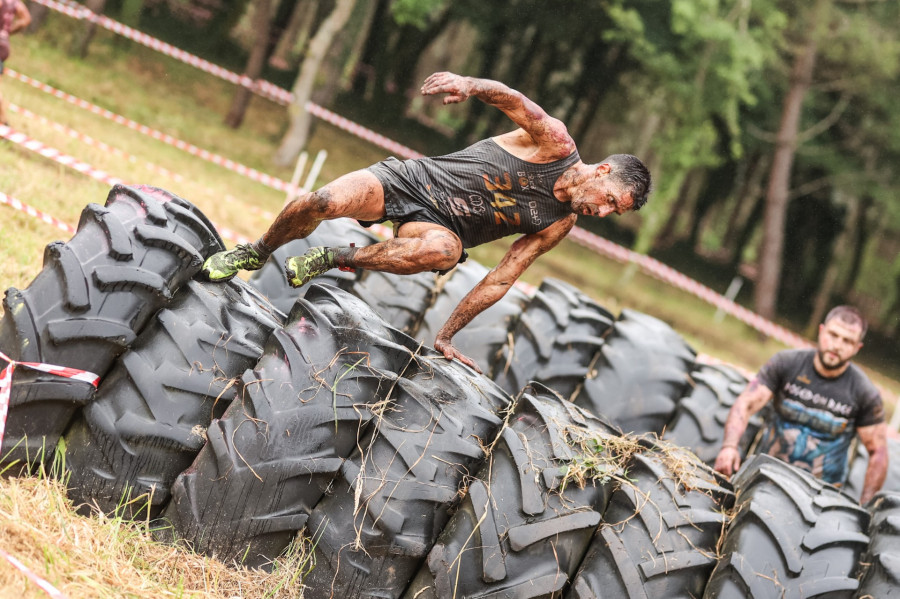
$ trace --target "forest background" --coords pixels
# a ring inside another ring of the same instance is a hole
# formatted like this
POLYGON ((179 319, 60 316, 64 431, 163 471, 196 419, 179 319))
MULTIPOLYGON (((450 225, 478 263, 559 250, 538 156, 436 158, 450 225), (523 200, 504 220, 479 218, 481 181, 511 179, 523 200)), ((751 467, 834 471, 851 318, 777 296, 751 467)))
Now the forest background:
MULTIPOLYGON (((510 129, 502 114, 474 101, 451 107, 425 101, 417 92, 425 76, 438 69, 498 79, 520 90, 567 124, 586 162, 598 161, 609 153, 626 152, 641 156, 654 172, 655 190, 650 204, 632 219, 580 220, 578 225, 656 258, 721 292, 738 276, 743 283, 737 302, 809 336, 830 305, 856 304, 872 322, 866 351, 887 375, 900 379, 900 182, 895 167, 900 156, 900 3, 880 0, 667 0, 514 0, 496 3, 461 0, 86 0, 87 6, 222 66, 293 89, 302 104, 306 97, 425 154, 450 153, 479 138, 510 129)), ((296 107, 285 113, 279 149, 270 160, 283 166, 292 162, 317 124, 296 107)), ((224 122, 240 128, 253 96, 244 88, 236 88, 224 122)), ((72 54, 88 55, 94 29, 73 21, 72 54)), ((32 3, 33 30, 40 29, 47 9, 32 3)))

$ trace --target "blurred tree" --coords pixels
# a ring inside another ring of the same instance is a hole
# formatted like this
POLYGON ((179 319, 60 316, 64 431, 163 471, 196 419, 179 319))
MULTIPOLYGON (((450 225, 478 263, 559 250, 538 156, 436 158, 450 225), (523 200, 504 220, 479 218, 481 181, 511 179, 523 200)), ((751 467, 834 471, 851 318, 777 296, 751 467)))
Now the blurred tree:
POLYGON ((356 0, 336 0, 335 7, 317 30, 310 43, 299 73, 292 89, 293 99, 288 109, 291 119, 289 129, 283 138, 274 158, 276 164, 282 166, 291 166, 307 142, 311 118, 305 106, 311 94, 316 75, 326 52, 331 44, 334 37, 348 19, 356 0))
MULTIPOLYGON (((243 75, 253 81, 260 79, 270 46, 270 35, 274 6, 273 0, 255 0, 253 4, 254 9, 253 28, 255 34, 253 46, 243 75)), ((242 123, 252 95, 251 88, 240 84, 236 90, 229 110, 223 122, 233 128, 238 128, 242 123)))

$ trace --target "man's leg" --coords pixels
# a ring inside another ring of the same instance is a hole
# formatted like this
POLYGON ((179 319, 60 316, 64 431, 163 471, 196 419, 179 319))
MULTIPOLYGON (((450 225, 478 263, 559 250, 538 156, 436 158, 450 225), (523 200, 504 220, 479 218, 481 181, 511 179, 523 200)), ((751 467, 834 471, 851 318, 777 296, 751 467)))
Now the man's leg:
POLYGON ((322 221, 343 217, 372 221, 380 220, 385 214, 383 189, 379 180, 369 171, 361 170, 343 176, 314 192, 303 194, 285 206, 264 235, 255 243, 238 245, 234 249, 213 255, 204 263, 201 274, 211 281, 223 282, 231 279, 241 270, 256 270, 262 267, 272 252, 290 241, 307 237, 322 221))
POLYGON ((301 256, 288 258, 285 265, 288 282, 295 287, 299 287, 315 277, 335 267, 360 268, 398 274, 411 274, 434 270, 440 271, 450 269, 458 262, 463 250, 462 244, 458 237, 446 228, 436 224, 423 222, 407 222, 399 228, 398 237, 365 247, 313 248, 301 256))

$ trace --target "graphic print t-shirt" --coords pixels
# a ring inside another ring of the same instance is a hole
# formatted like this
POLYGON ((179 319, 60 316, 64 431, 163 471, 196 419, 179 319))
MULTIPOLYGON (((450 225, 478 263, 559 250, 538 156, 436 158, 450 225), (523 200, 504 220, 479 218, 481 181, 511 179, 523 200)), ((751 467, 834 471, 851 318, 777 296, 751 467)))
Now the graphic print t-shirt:
POLYGON ((841 484, 846 476, 849 447, 858 427, 870 426, 884 421, 883 405, 879 392, 859 368, 852 364, 837 378, 824 378, 814 368, 815 350, 789 350, 778 353, 766 363, 757 375, 757 381, 774 392, 775 416, 767 426, 760 450, 801 468, 832 484, 841 484))
POLYGON ((502 148, 492 139, 488 138, 458 152, 443 156, 404 161, 410 189, 410 196, 419 197, 447 220, 449 228, 460 237, 464 247, 469 248, 513 234, 534 233, 571 214, 571 206, 556 199, 553 191, 555 183, 562 173, 580 160, 577 150, 565 158, 548 163, 530 163, 511 154, 502 148))

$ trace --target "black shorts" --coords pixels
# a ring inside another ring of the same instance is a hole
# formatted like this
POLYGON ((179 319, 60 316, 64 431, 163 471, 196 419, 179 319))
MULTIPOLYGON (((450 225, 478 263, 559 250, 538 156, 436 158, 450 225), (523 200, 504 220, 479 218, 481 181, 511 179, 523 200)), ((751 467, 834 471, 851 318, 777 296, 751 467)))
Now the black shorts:
MULTIPOLYGON (((361 226, 368 227, 374 224, 390 221, 393 223, 395 236, 400 226, 408 222, 425 222, 437 224, 453 232, 452 224, 442 215, 435 210, 428 199, 408 177, 404 163, 392 157, 384 161, 375 164, 366 169, 378 179, 383 187, 385 207, 385 215, 382 219, 375 221, 358 221, 361 226)), ((463 249, 458 263, 465 262, 468 257, 467 251, 463 249)))

